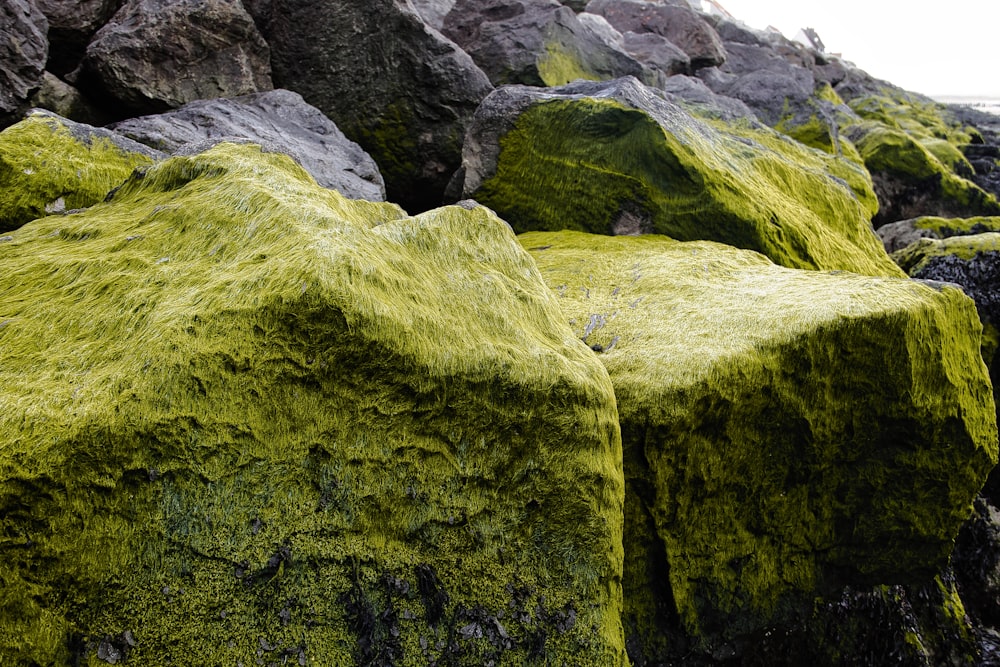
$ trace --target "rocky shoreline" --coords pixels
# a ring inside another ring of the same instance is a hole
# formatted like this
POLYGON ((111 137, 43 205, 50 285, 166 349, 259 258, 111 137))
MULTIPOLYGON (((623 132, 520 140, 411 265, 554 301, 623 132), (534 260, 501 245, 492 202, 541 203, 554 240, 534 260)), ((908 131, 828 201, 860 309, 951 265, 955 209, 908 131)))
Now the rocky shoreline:
POLYGON ((1000 533, 997 416, 1000 220, 1000 117, 898 88, 835 56, 676 0, 333 0, 9 0, 0 13, 0 171, 0 664, 597 665, 1000 665, 1000 533))

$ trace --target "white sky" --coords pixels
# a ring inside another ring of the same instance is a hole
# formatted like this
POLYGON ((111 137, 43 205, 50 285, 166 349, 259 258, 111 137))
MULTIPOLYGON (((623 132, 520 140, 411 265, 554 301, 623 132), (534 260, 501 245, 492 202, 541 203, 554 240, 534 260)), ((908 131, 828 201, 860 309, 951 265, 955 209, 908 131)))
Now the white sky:
POLYGON ((762 28, 772 25, 793 38, 800 28, 811 27, 817 31, 828 52, 837 53, 875 77, 887 80, 905 89, 932 96, 955 95, 1000 97, 1000 0, 972 0, 944 2, 921 2, 893 0, 718 0, 730 13, 751 27, 762 28))

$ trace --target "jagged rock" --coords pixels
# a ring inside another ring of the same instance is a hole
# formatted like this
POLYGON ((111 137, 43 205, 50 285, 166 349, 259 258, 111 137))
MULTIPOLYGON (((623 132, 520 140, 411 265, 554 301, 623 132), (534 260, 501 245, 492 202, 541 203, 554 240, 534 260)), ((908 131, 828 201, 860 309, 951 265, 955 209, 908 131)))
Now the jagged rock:
POLYGON ((84 98, 77 89, 49 72, 44 72, 40 88, 35 92, 30 101, 32 107, 48 110, 62 117, 78 122, 94 125, 103 125, 106 121, 106 116, 98 109, 84 98))
POLYGON ((458 0, 444 21, 443 33, 465 50, 490 78, 494 85, 517 83, 539 86, 559 86, 578 79, 605 80, 630 74, 653 84, 658 79, 624 50, 579 20, 573 11, 556 0, 458 0))
POLYGON ((47 21, 34 0, 6 0, 0 7, 0 129, 17 121, 29 107, 28 101, 33 93, 40 87, 48 51, 47 33, 47 21))
POLYGON ((318 3, 311 0, 274 0, 266 33, 271 47, 275 84, 299 92, 305 100, 329 116, 348 137, 362 146, 376 161, 386 182, 387 198, 411 210, 424 210, 439 205, 450 177, 460 164, 463 138, 473 112, 493 86, 468 55, 440 33, 426 25, 407 0, 375 0, 365 3, 343 0, 318 3))
MULTIPOLYGON (((597 237, 576 232, 535 232, 518 238, 555 292, 574 331, 608 368, 616 393, 622 430, 625 479, 625 630, 632 664, 702 664, 698 655, 733 664, 805 664, 778 653, 761 662, 739 662, 742 653, 775 644, 815 612, 827 628, 845 630, 840 640, 801 648, 822 664, 867 664, 862 633, 872 632, 863 608, 837 604, 846 586, 859 590, 882 584, 925 584, 946 566, 954 539, 997 456, 997 432, 991 385, 979 357, 979 323, 973 303, 954 286, 931 287, 911 280, 782 268, 758 254, 708 242, 679 242, 662 237, 597 237), (855 660, 836 652, 861 641, 855 660)), ((937 607, 954 609, 953 589, 937 607)))
POLYGON ((269 50, 251 18, 239 0, 128 0, 106 25, 98 31, 88 46, 83 64, 83 73, 76 83, 86 92, 98 91, 110 111, 119 104, 118 117, 161 112, 200 99, 237 96, 271 89, 269 50))
POLYGON ((690 60, 692 69, 721 65, 726 59, 726 52, 721 40, 712 27, 696 12, 686 5, 656 4, 635 0, 591 0, 586 7, 586 11, 604 16, 619 32, 651 32, 663 36, 686 53, 690 60))
POLYGON ((717 117, 727 121, 739 119, 745 119, 751 123, 756 124, 757 120, 753 111, 743 102, 734 98, 716 94, 699 78, 681 75, 677 75, 669 78, 663 85, 663 89, 668 99, 673 102, 696 110, 698 114, 710 117, 717 117))
POLYGON ((690 69, 690 59, 684 51, 662 36, 654 33, 637 33, 629 31, 623 34, 623 46, 628 53, 641 62, 657 69, 669 76, 688 73, 690 69))
POLYGON ((84 57, 87 45, 97 31, 107 23, 122 4, 124 0, 34 0, 48 20, 48 38, 50 43, 47 69, 61 77, 75 70, 84 57))
POLYGON ((107 130, 73 122, 46 111, 34 110, 22 121, 0 132, 0 232, 10 231, 36 218, 90 206, 103 200, 110 191, 121 184, 137 168, 149 165, 163 154, 107 130))
POLYGON ((426 24, 438 30, 442 29, 445 17, 455 5, 456 0, 412 0, 412 3, 426 24))
POLYGON ((324 187, 333 188, 350 198, 385 201, 385 187, 376 163, 356 144, 347 139, 336 125, 315 108, 305 103, 299 94, 285 90, 275 90, 236 98, 196 101, 168 113, 127 120, 111 126, 116 132, 161 151, 173 154, 199 152, 220 141, 245 140, 262 145, 268 152, 280 152, 290 155, 324 187))
POLYGON ((289 158, 246 145, 220 144, 197 156, 168 158, 131 178, 106 202, 79 214, 36 220, 1 243, 0 438, 0 540, 0 654, 17 664, 98 664, 116 657, 131 664, 266 662, 400 665, 558 662, 623 666, 626 660, 619 617, 623 480, 615 398, 607 372, 567 326, 556 300, 507 226, 485 207, 448 207, 409 218, 396 205, 349 200, 318 185, 289 158))
POLYGON ((502 87, 482 102, 466 140, 462 196, 476 199, 497 211, 518 231, 574 229, 605 234, 661 233, 682 240, 708 239, 763 252, 777 262, 792 267, 847 270, 875 275, 900 275, 868 223, 877 205, 866 173, 861 167, 805 147, 759 124, 722 126, 714 121, 697 119, 630 77, 606 83, 579 82, 562 88, 540 89, 517 86, 502 87))

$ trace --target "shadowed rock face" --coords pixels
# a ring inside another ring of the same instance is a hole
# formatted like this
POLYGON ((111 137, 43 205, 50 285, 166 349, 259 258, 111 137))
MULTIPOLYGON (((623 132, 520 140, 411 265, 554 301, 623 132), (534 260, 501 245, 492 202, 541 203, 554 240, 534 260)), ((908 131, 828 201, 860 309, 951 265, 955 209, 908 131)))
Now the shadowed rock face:
POLYGON ((39 8, 46 17, 49 25, 48 36, 50 48, 46 70, 62 77, 71 72, 79 65, 85 54, 86 48, 93 35, 108 22, 120 6, 124 4, 124 0, 35 0, 39 8))
POLYGON ((0 128, 15 121, 28 107, 28 101, 32 93, 40 87, 48 51, 48 43, 46 37, 48 26, 46 19, 33 0, 7 0, 0 7, 0 128))

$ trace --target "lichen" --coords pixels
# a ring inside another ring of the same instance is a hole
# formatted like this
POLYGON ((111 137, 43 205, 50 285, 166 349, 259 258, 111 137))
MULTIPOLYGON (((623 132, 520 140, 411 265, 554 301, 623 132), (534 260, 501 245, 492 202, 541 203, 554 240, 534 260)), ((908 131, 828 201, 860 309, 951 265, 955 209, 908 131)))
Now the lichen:
POLYGON ((625 661, 620 619, 623 485, 616 405, 607 372, 568 328, 550 291, 506 225, 485 208, 447 207, 409 218, 395 205, 348 200, 319 186, 288 158, 246 145, 221 144, 198 156, 170 158, 132 177, 107 201, 75 214, 35 220, 0 244, 0 348, 0 541, 5 557, 0 566, 0 653, 12 664, 104 664, 119 657, 129 664, 252 664, 259 659, 290 664, 467 664, 553 662, 620 665, 625 661))

